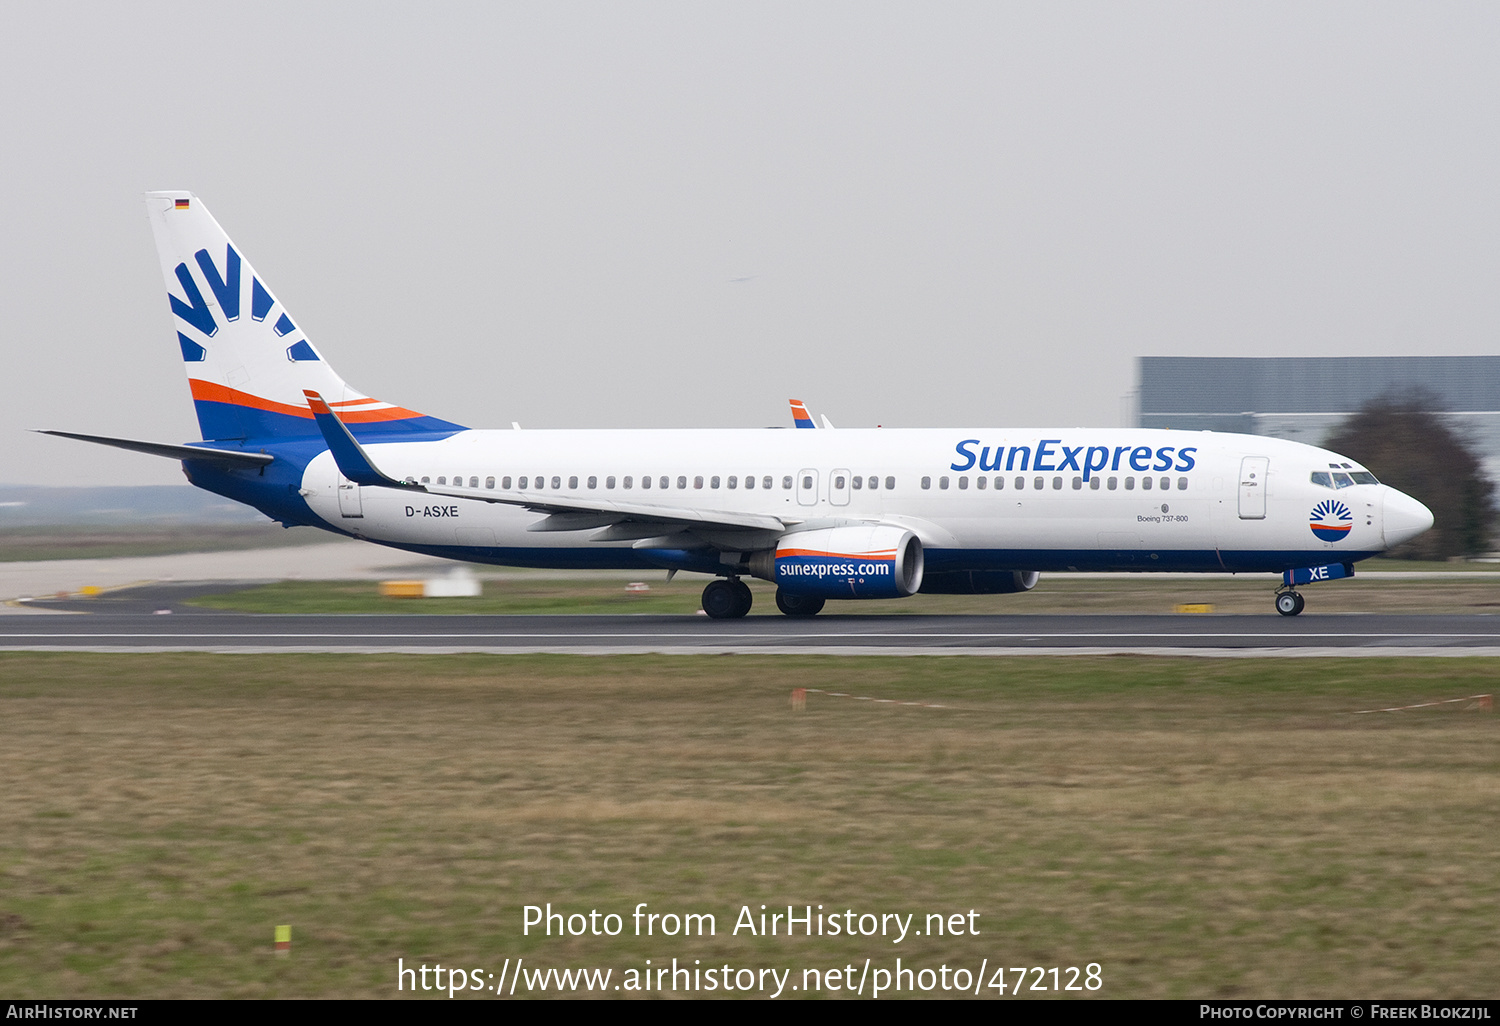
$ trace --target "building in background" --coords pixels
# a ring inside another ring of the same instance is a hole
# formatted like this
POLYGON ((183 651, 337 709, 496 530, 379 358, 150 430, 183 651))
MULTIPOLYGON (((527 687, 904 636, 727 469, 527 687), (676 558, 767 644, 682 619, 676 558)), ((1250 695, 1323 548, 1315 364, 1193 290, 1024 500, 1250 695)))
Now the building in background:
POLYGON ((1445 414, 1456 433, 1473 445, 1491 481, 1500 481, 1500 356, 1460 357, 1140 357, 1136 422, 1138 426, 1258 434, 1319 445, 1350 415, 1377 398, 1419 396, 1430 400, 1432 411, 1445 414))

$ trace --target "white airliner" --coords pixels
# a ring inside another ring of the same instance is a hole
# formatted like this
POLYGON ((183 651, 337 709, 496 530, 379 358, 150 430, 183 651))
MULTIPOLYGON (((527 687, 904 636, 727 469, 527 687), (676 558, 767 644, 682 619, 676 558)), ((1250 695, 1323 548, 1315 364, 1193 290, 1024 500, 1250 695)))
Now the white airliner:
POLYGON ((147 194, 147 205, 203 441, 176 445, 57 431, 52 433, 178 459, 192 484, 255 507, 285 525, 310 525, 394 547, 481 563, 554 568, 652 568, 708 574, 702 608, 716 619, 744 616, 752 605, 746 575, 774 582, 782 613, 813 616, 830 599, 896 599, 916 593, 1000 594, 1030 590, 1042 571, 1281 572, 1275 607, 1286 616, 1302 611, 1301 584, 1350 576, 1354 563, 1410 539, 1433 525, 1430 510, 1345 457, 1316 447, 1259 436, 1141 429, 476 430, 367 397, 344 383, 195 195, 172 190, 147 194))

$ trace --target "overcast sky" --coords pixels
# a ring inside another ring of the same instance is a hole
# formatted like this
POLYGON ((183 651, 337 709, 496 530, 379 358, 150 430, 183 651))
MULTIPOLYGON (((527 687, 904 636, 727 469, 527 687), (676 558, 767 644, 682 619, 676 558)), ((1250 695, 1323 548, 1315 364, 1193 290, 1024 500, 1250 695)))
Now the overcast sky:
POLYGON ((844 426, 1120 425, 1139 355, 1422 355, 1496 353, 1500 319, 1500 6, 1492 3, 860 3, 5 4, 0 10, 0 374, 0 482, 42 484, 178 483, 174 462, 24 433, 26 427, 54 427, 175 442, 199 438, 141 193, 181 187, 199 195, 336 369, 367 394, 475 427, 787 426, 789 396, 844 426))

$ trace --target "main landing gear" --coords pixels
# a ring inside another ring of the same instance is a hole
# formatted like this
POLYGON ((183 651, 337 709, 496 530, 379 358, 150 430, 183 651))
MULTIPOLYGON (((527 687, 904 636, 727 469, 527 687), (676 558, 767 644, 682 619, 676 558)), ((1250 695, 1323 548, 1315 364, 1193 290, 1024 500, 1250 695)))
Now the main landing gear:
MULTIPOLYGON (((720 578, 709 583, 704 589, 702 596, 702 609, 711 619, 731 619, 744 617, 751 609, 753 597, 749 587, 737 578, 720 578)), ((790 594, 778 588, 775 599, 778 608, 783 614, 793 617, 812 617, 823 609, 826 601, 822 598, 790 594)))
POLYGON ((783 614, 793 617, 810 617, 815 615, 823 609, 825 602, 824 598, 793 595, 778 588, 775 599, 778 608, 783 614))
POLYGON ((1275 597, 1275 607, 1278 613, 1284 616, 1296 616, 1304 610, 1305 604, 1305 599, 1300 593, 1290 590, 1284 590, 1277 593, 1275 597))
POLYGON ((721 579, 710 582, 705 588, 702 595, 702 608, 709 617, 716 619, 730 619, 744 617, 750 611, 753 601, 753 596, 748 586, 737 578, 721 579))

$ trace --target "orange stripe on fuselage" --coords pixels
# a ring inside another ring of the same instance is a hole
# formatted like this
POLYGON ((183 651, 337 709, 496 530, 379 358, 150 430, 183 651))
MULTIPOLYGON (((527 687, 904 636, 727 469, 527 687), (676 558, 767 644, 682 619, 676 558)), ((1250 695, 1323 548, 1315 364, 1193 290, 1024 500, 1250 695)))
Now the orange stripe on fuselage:
POLYGON ((776 558, 816 557, 821 558, 887 560, 895 558, 896 550, 882 550, 874 552, 858 553, 845 553, 795 549, 779 549, 776 554, 776 558))
MULTIPOLYGON (((201 379, 189 379, 193 400, 217 402, 313 420, 312 411, 306 406, 297 406, 274 401, 201 379)), ((398 406, 384 409, 368 411, 349 411, 341 414, 340 419, 346 423, 371 423, 414 418, 424 415, 398 406)))

